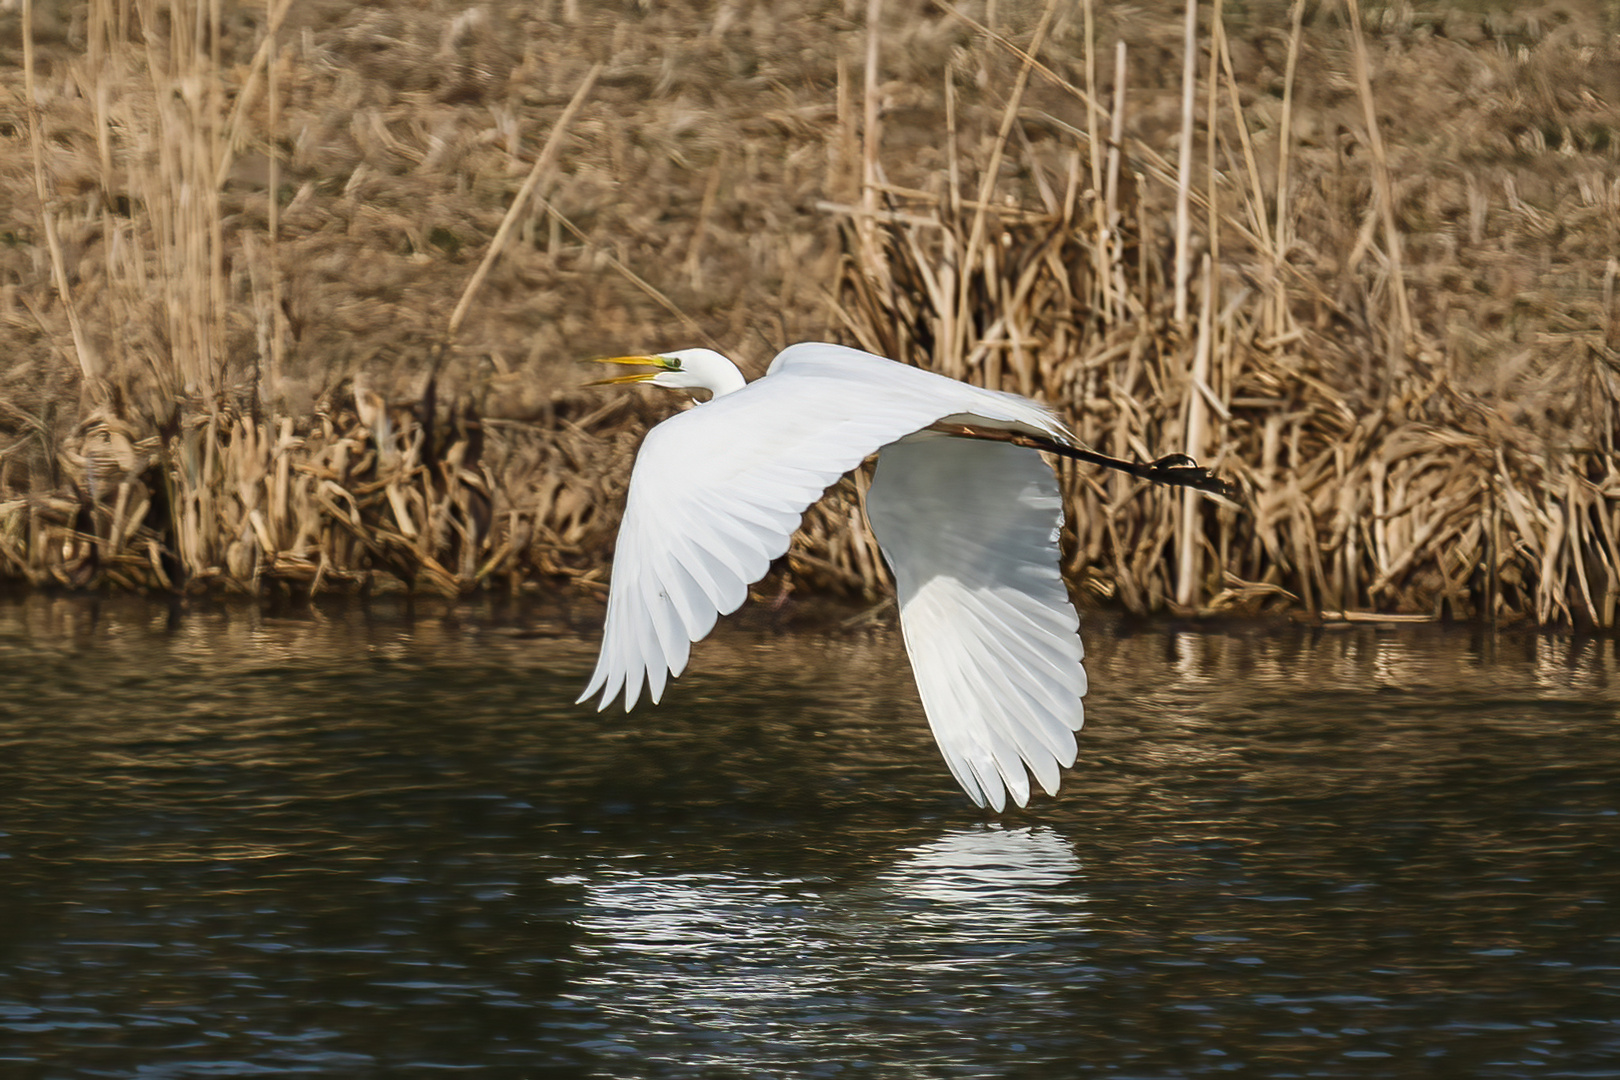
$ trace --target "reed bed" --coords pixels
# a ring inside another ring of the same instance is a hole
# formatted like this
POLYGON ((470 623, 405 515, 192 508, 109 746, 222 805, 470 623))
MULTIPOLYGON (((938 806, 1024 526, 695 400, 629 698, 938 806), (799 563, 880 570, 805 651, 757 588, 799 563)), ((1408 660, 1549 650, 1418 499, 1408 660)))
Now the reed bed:
MULTIPOLYGON (((1246 6, 1250 23, 1206 7, 1185 39, 1179 5, 1133 14, 1054 4, 987 13, 874 1, 861 22, 836 9, 741 40, 744 14, 661 13, 649 28, 515 7, 299 12, 273 0, 250 18, 203 5, 91 3, 85 25, 33 42, 0 121, 5 246, 0 248, 0 577, 59 587, 314 593, 332 589, 602 588, 633 447, 669 403, 579 388, 578 358, 704 341, 765 357, 793 339, 831 338, 1053 403, 1096 450, 1131 458, 1185 451, 1240 485, 1231 503, 1066 464, 1068 573, 1081 598, 1144 612, 1297 611, 1339 617, 1456 617, 1613 627, 1620 593, 1620 481, 1615 472, 1617 224, 1615 39, 1604 13, 1423 17, 1402 6, 1306 13, 1303 4, 1246 6)), ((860 475, 813 511, 771 591, 884 593, 878 551, 859 520, 860 475)))
MULTIPOLYGON (((1200 141, 1221 165, 1200 189, 1150 145, 1119 137, 1131 102, 1117 74, 1111 116, 1099 97, 1087 39, 1087 89, 1025 59, 1089 117, 1079 131, 1013 93, 981 173, 932 192, 877 184, 881 205, 847 209, 839 307, 849 333, 868 349, 1058 405, 1086 444, 1123 458, 1183 451, 1240 484, 1238 502, 1146 489, 1139 481, 1066 465, 1061 471, 1070 511, 1069 580, 1133 611, 1222 612, 1293 608, 1339 618, 1448 617, 1613 627, 1620 593, 1620 481, 1613 437, 1620 408, 1612 248, 1619 186, 1611 147, 1586 158, 1565 143, 1576 165, 1549 211, 1532 211, 1515 196, 1511 170, 1498 171, 1503 201, 1481 192, 1490 182, 1476 163, 1405 158, 1400 190, 1382 137, 1365 40, 1354 18, 1346 25, 1348 81, 1365 122, 1343 129, 1334 148, 1290 143, 1288 85, 1280 113, 1267 122, 1237 80, 1221 25, 1202 46, 1209 79, 1185 100, 1183 142, 1200 141), (1515 267, 1523 292, 1458 287, 1466 268, 1513 266, 1516 248, 1541 265, 1515 267), (1063 131, 1045 150, 1007 137, 1022 125, 1063 131), (1545 238, 1579 221, 1598 234, 1549 249, 1545 238), (1035 197, 997 198, 1009 166, 1035 197), (1203 226, 1201 274, 1182 258, 1203 226), (1458 188, 1470 203, 1467 230, 1432 223, 1462 217, 1458 188), (1516 310, 1510 326, 1499 314, 1504 299, 1516 310), (1458 306, 1483 307, 1476 323, 1458 306)), ((834 563, 862 567, 871 559, 866 538, 827 530, 834 563)), ((1303 37, 1297 3, 1285 68, 1293 73, 1303 37)), ((1499 140, 1501 131, 1452 132, 1499 140)))

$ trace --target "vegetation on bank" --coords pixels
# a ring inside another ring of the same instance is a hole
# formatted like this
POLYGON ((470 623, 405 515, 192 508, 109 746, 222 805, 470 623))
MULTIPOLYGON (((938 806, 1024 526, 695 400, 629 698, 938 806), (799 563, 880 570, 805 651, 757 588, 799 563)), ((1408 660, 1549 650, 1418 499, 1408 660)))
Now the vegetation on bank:
MULTIPOLYGON (((1270 3, 1204 5, 1190 54, 1175 5, 1012 4, 954 8, 900 1, 588 12, 575 5, 128 5, 92 0, 0 26, 0 579, 79 587, 307 592, 395 586, 449 594, 541 582, 600 588, 635 443, 674 402, 581 386, 583 357, 703 343, 762 364, 791 340, 831 338, 1054 403, 1090 446, 1119 457, 1188 452, 1242 487, 1233 504, 1067 465, 1070 579, 1080 596, 1137 610, 1399 613, 1613 626, 1620 593, 1620 477, 1616 471, 1620 80, 1615 14, 1597 4, 1474 11, 1270 3)), ((877 549, 858 520, 859 477, 812 511, 783 573, 800 590, 883 591, 877 549)))

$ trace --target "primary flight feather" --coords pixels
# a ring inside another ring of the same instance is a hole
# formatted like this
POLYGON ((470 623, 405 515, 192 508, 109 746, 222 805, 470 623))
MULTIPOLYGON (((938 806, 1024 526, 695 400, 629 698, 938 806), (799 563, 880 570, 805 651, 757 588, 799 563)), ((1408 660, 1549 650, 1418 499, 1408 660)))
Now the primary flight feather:
POLYGON ((1059 571, 1058 538, 1064 515, 1056 479, 1038 450, 996 436, 1072 445, 1073 436, 1045 407, 1015 395, 979 388, 858 350, 808 342, 782 351, 761 379, 749 384, 727 358, 705 348, 611 360, 655 369, 605 381, 710 391, 710 400, 664 421, 649 431, 636 458, 615 556, 600 657, 580 702, 600 693, 602 709, 619 697, 631 709, 645 686, 654 703, 686 666, 692 645, 744 602, 748 590, 786 550, 805 510, 844 474, 877 452, 877 468, 865 502, 873 532, 894 575, 903 635, 928 720, 953 776, 980 807, 1028 803, 1031 773, 1049 795, 1058 789, 1060 768, 1074 764, 1086 684, 1078 622, 1059 571), (961 436, 975 431, 993 436, 989 441, 961 436))

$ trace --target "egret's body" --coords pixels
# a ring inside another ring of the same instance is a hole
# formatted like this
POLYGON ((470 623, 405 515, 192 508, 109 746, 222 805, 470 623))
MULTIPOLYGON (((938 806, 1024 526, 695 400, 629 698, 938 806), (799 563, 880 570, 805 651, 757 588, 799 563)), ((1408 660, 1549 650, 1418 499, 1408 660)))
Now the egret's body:
POLYGON ((976 803, 1002 809, 1008 796, 1021 807, 1030 798, 1029 771, 1050 794, 1075 756, 1086 682, 1076 615, 1059 572, 1058 538, 1064 515, 1055 476, 1037 450, 1003 441, 982 441, 931 430, 935 424, 989 430, 1069 444, 1073 437, 1047 409, 1022 397, 972 386, 860 351, 827 344, 799 344, 779 353, 764 378, 747 384, 731 361, 708 350, 686 350, 657 357, 619 358, 661 369, 610 381, 710 390, 713 398, 652 428, 637 455, 616 550, 601 655, 582 701, 600 692, 602 709, 621 693, 628 710, 646 685, 654 703, 687 663, 691 646, 745 600, 748 590, 787 549, 804 511, 832 484, 874 452, 880 456, 865 503, 872 529, 895 576, 901 625, 926 715, 952 773, 976 803))

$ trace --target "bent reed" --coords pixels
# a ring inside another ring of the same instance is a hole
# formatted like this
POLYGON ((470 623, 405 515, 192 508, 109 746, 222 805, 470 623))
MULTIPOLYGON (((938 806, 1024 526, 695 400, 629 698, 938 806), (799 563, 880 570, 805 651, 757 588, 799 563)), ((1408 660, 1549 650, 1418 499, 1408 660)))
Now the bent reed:
MULTIPOLYGON (((1051 403, 1097 451, 1142 460, 1184 452, 1239 485, 1229 502, 1062 462, 1070 518, 1065 567, 1079 598, 1144 612, 1303 612, 1335 618, 1444 617, 1614 627, 1620 594, 1620 481, 1614 453, 1620 382, 1618 29, 1601 4, 1425 17, 1402 5, 1214 4, 1186 37, 1181 6, 1154 3, 1122 14, 1059 2, 974 9, 870 0, 863 21, 810 1, 763 14, 651 11, 633 23, 571 5, 246 5, 41 2, 0 33, 0 577, 41 586, 305 594, 334 590, 602 589, 633 448, 665 404, 585 389, 579 359, 702 343, 768 355, 795 339, 828 338, 1051 403)), ((878 549, 861 524, 859 474, 811 511, 772 591, 884 593, 878 549)))

